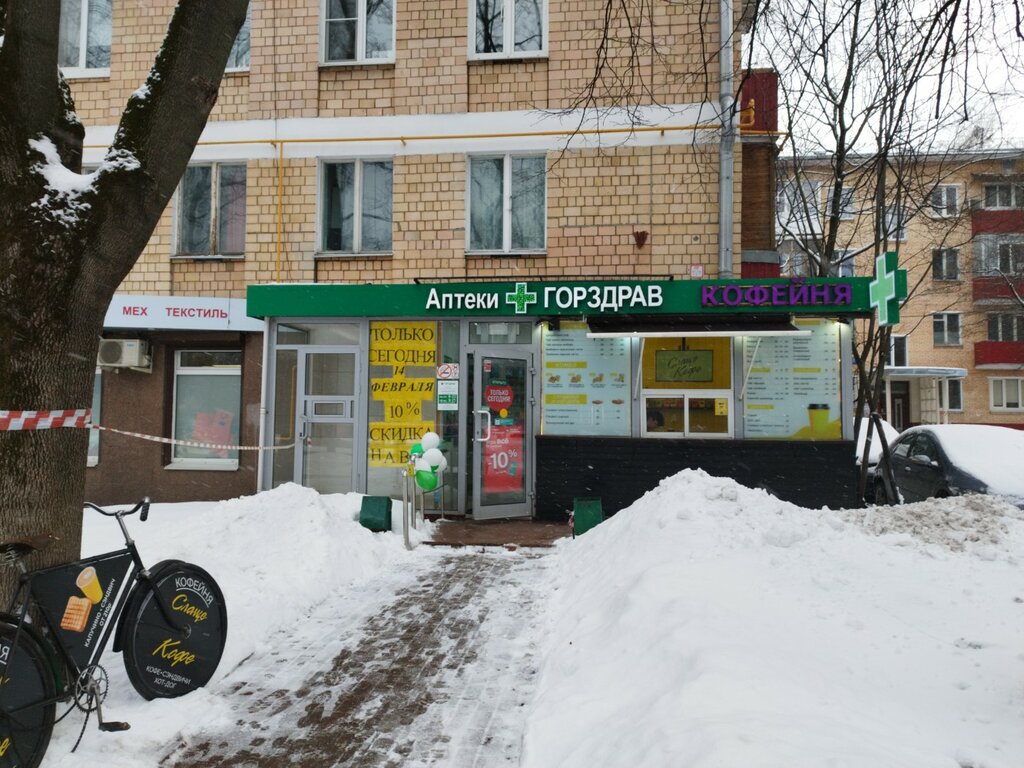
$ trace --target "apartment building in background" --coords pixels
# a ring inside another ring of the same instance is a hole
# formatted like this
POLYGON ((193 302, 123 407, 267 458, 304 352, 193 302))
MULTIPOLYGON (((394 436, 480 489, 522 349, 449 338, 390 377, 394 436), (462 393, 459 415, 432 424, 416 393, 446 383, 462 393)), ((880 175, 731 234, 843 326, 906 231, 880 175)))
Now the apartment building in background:
MULTIPOLYGON (((900 265, 908 271, 910 296, 900 311, 900 322, 893 327, 891 352, 887 361, 885 412, 898 429, 924 423, 979 423, 1024 428, 1024 150, 1010 149, 949 153, 916 160, 901 200, 877 212, 869 189, 854 182, 842 196, 834 273, 871 275, 874 271, 873 226, 881 219, 887 250, 898 252, 900 265)), ((822 236, 830 199, 829 188, 832 176, 827 159, 801 159, 801 182, 780 182, 777 226, 784 274, 806 274, 808 266, 796 242, 822 236)))
MULTIPOLYGON (((863 287, 853 281, 793 292, 779 284, 774 227, 776 75, 757 71, 744 81, 732 142, 720 119, 718 8, 656 3, 626 92, 624 28, 610 31, 609 70, 595 80, 596 51, 601 44, 605 4, 591 0, 560 2, 378 0, 255 2, 236 44, 208 126, 173 201, 107 314, 95 395, 97 421, 107 427, 91 449, 87 493, 100 502, 149 494, 160 500, 217 499, 295 482, 323 491, 399 495, 410 447, 427 430, 439 432, 449 468, 427 507, 476 517, 563 516, 577 495, 602 496, 607 510, 619 509, 681 467, 703 467, 817 506, 853 494, 853 474, 822 484, 825 466, 849 453, 848 335, 835 316, 868 313, 863 287), (797 403, 770 368, 750 363, 803 344, 827 363, 797 403), (719 200, 723 168, 733 188, 719 200)), ((172 0, 135 4, 106 0, 68 0, 62 8, 62 64, 87 131, 85 165, 100 160, 128 97, 144 80, 174 7, 172 0)), ((738 34, 723 43, 738 68, 738 34)), ((736 7, 739 31, 749 7, 736 7)))

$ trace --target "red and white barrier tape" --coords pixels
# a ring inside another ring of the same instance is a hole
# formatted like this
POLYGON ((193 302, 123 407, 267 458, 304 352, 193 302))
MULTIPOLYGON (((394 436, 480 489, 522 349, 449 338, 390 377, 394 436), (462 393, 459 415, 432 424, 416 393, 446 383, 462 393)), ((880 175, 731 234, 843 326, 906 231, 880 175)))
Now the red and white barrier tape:
POLYGON ((91 417, 91 409, 67 409, 61 410, 32 411, 28 410, 0 410, 0 431, 36 430, 67 427, 76 428, 86 428, 91 417))
POLYGON ((91 409, 70 409, 66 410, 30 411, 0 410, 0 431, 14 431, 37 430, 66 427, 95 429, 119 434, 159 443, 214 450, 238 450, 242 451, 279 450, 293 448, 296 443, 278 446, 250 446, 206 443, 202 442, 169 438, 122 430, 91 423, 91 409))

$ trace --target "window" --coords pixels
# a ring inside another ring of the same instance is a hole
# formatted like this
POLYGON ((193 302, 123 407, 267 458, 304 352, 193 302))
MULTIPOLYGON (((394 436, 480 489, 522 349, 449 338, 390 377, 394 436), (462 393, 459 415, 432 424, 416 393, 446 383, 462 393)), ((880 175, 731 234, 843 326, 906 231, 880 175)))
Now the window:
POLYGON ((238 351, 182 350, 175 354, 175 369, 172 434, 176 440, 196 442, 218 446, 213 448, 204 448, 177 444, 172 446, 172 467, 199 468, 237 468, 238 450, 228 447, 239 443, 239 417, 241 410, 241 367, 242 353, 238 351))
POLYGON ((836 250, 834 254, 833 271, 836 276, 841 277, 853 277, 855 272, 855 259, 853 250, 836 250))
POLYGON ((495 157, 471 157, 469 161, 469 174, 468 249, 472 251, 507 252, 543 251, 546 244, 546 158, 542 156, 523 156, 506 155, 495 157))
POLYGON ((981 273, 1024 274, 1024 243, 989 241, 982 244, 982 256, 981 273))
POLYGON ((112 0, 61 0, 58 65, 68 74, 86 74, 75 70, 89 70, 91 75, 101 74, 98 70, 109 72, 112 31, 112 0))
POLYGON ((988 313, 988 340, 995 341, 1024 341, 1024 314, 1002 313, 988 313))
POLYGON ((933 316, 933 337, 935 346, 953 346, 960 345, 960 317, 959 313, 935 313, 933 316))
POLYGON ((954 281, 959 280, 959 271, 958 260, 959 254, 957 249, 934 249, 932 252, 932 274, 933 280, 942 281, 954 281))
POLYGON ((821 233, 820 192, 820 182, 803 180, 798 183, 796 180, 789 180, 781 185, 777 194, 776 205, 777 224, 780 229, 789 230, 797 234, 821 233))
POLYGON ((178 215, 178 239, 176 253, 181 256, 243 256, 245 251, 246 227, 246 164, 189 165, 179 187, 178 215))
POLYGON ((474 43, 473 55, 480 58, 507 58, 543 54, 546 48, 545 31, 546 5, 544 0, 475 0, 471 5, 473 16, 470 36, 474 43))
POLYGON ((934 216, 946 218, 955 216, 959 213, 958 196, 958 187, 955 185, 939 185, 932 191, 931 198, 931 211, 934 216))
POLYGON ((246 17, 244 22, 236 37, 226 65, 226 71, 237 71, 248 70, 250 65, 250 40, 251 18, 251 3, 247 9, 246 17))
POLYGON ((366 62, 371 61, 393 61, 395 28, 394 21, 394 0, 325 0, 322 49, 324 63, 366 62))
POLYGON ((900 208, 886 208, 884 224, 885 230, 884 234, 887 240, 902 241, 906 239, 906 220, 904 215, 904 211, 900 208))
POLYGON ((938 392, 939 396, 939 408, 943 410, 952 411, 963 411, 962 381, 958 379, 939 380, 938 392), (946 394, 947 390, 949 403, 947 407, 946 400, 946 394))
MULTIPOLYGON (((100 369, 96 369, 94 376, 94 382, 91 409, 91 419, 94 424, 101 424, 101 418, 102 386, 102 373, 100 369)), ((96 429, 90 429, 89 432, 87 460, 87 466, 96 466, 99 461, 99 453, 100 431, 96 429)))
MULTIPOLYGON (((839 212, 839 220, 851 220, 855 218, 854 199, 854 189, 850 188, 844 188, 841 193, 839 212)), ((834 188, 829 190, 826 206, 824 213, 826 217, 831 215, 832 209, 832 203, 834 195, 834 188)))
POLYGON ((322 228, 321 250, 327 252, 358 253, 388 253, 392 248, 393 214, 393 163, 389 160, 358 160, 343 162, 327 162, 323 163, 322 228))
POLYGON ((990 382, 991 410, 1023 410, 1021 395, 1024 390, 1024 378, 992 378, 990 382))
POLYGON ((907 335, 897 335, 893 334, 890 338, 890 345, 888 365, 895 367, 904 367, 908 365, 907 342, 907 335))
POLYGON ((1024 188, 1021 184, 1002 183, 1000 184, 985 184, 984 189, 984 208, 1019 208, 1024 204, 1024 188))

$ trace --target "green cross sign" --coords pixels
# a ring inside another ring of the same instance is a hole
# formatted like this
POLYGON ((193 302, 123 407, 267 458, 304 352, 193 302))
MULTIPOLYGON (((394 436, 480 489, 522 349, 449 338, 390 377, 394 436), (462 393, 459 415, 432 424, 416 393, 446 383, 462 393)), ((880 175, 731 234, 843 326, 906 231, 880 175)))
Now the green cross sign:
POLYGON ((899 322, 899 306, 901 301, 907 297, 907 280, 905 270, 897 269, 897 254, 892 251, 878 256, 875 263, 875 278, 869 283, 869 292, 870 306, 877 309, 879 325, 884 326, 895 324, 899 322))
POLYGON ((505 294, 505 301, 515 305, 515 314, 525 314, 528 306, 537 302, 537 293, 527 291, 527 283, 523 282, 517 282, 515 292, 505 294))

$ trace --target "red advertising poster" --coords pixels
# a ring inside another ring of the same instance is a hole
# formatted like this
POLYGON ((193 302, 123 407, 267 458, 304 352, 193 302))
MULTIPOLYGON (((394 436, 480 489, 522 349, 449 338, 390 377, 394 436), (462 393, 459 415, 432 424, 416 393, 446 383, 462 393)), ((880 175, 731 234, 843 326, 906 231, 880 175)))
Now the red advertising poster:
POLYGON ((498 493, 522 492, 524 488, 523 473, 523 425, 502 426, 494 425, 491 429, 490 438, 484 445, 484 454, 483 493, 498 493))
POLYGON ((499 412, 508 408, 512 405, 514 398, 512 385, 504 384, 493 384, 486 386, 484 394, 484 399, 489 408, 493 411, 499 412))

